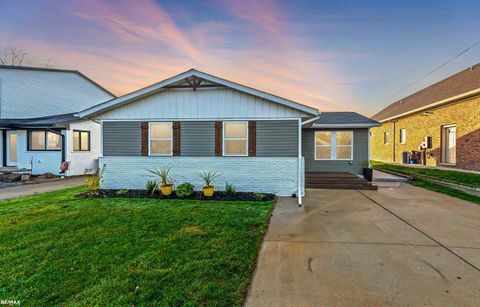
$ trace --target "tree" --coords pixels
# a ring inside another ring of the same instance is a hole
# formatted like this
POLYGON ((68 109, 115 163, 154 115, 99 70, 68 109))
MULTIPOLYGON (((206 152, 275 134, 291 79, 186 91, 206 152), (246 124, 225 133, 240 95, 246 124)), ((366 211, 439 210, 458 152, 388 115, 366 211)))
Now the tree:
POLYGON ((27 53, 23 51, 24 50, 18 48, 12 47, 2 55, 0 57, 0 64, 3 65, 22 66, 24 63, 26 59, 27 55, 27 53))

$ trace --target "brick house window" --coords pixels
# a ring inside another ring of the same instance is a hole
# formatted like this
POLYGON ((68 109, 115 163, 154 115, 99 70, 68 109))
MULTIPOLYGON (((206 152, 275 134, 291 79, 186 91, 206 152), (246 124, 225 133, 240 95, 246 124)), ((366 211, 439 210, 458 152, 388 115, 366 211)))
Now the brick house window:
POLYGON ((389 143, 390 133, 388 132, 384 132, 384 145, 390 144, 389 143))
POLYGON ((400 144, 406 144, 406 129, 402 128, 401 130, 400 128, 400 144))

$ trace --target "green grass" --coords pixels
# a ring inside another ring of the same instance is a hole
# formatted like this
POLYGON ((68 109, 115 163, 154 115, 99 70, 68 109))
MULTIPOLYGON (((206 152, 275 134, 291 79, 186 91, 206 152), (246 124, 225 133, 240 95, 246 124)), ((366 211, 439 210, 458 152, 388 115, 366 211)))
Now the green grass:
POLYGON ((206 305, 219 306, 242 305, 255 265, 259 246, 266 230, 273 202, 218 202, 144 199, 77 199, 73 196, 85 188, 74 188, 39 195, 0 202, 0 298, 20 300, 23 306, 62 305, 108 305, 112 306, 139 305, 206 305))
POLYGON ((471 195, 457 190, 445 187, 435 184, 421 180, 415 179, 413 179, 408 181, 410 184, 428 189, 437 192, 443 193, 457 198, 476 203, 476 204, 480 204, 480 197, 471 195))
POLYGON ((480 187, 480 174, 471 173, 465 172, 454 171, 432 168, 410 167, 401 165, 389 164, 375 161, 371 161, 372 167, 379 169, 383 169, 406 174, 417 175, 421 175, 430 177, 434 179, 466 185, 476 187, 480 187))

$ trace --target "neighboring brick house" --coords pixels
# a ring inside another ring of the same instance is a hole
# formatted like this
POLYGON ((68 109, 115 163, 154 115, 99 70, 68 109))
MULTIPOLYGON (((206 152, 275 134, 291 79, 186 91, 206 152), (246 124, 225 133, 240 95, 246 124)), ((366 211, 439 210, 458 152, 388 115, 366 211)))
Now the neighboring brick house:
POLYGON ((444 166, 467 170, 480 171, 480 64, 477 64, 392 104, 372 117, 383 124, 379 127, 371 129, 371 159, 389 162, 405 163, 402 152, 417 150, 426 137, 431 137, 432 144, 431 149, 426 150, 424 164, 430 166, 444 166))

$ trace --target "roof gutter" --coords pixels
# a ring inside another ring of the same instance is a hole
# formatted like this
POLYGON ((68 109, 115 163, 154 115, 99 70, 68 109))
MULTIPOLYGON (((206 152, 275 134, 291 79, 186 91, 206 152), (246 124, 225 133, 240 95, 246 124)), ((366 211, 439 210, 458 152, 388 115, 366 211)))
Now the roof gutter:
POLYGON ((378 121, 382 123, 385 122, 401 117, 422 111, 454 101, 466 98, 480 94, 480 88, 474 90, 458 95, 449 98, 430 104, 426 106, 411 110, 394 116, 389 117, 385 119, 379 120, 378 121))
POLYGON ((313 118, 307 120, 301 123, 302 126, 308 124, 317 120, 317 118, 318 120, 321 114, 321 112, 318 112, 318 115, 313 118))

